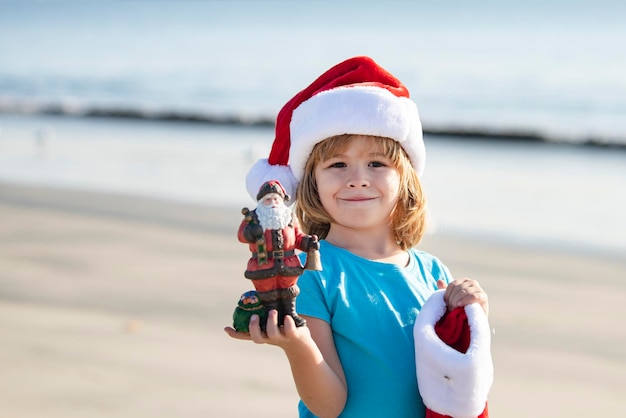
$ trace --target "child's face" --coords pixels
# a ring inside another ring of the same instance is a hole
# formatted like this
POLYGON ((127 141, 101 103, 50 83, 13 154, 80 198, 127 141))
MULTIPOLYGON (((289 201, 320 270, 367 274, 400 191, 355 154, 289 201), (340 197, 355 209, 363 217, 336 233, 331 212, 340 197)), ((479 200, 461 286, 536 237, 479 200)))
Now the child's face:
POLYGON ((391 228, 390 224, 391 216, 398 199, 400 175, 390 159, 383 155, 373 139, 367 136, 354 136, 349 142, 346 149, 326 160, 319 163, 315 169, 315 176, 320 199, 324 208, 334 221, 330 226, 337 225, 354 229, 391 228))

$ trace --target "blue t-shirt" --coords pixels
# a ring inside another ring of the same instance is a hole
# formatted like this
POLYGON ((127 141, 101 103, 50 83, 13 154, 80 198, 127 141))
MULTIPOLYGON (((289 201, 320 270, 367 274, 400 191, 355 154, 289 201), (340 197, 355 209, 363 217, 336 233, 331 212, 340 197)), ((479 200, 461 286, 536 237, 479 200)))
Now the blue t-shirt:
MULTIPOLYGON (((437 288, 438 278, 450 283, 452 278, 448 270, 438 259, 427 253, 413 249, 409 250, 410 258, 409 264, 405 267, 368 260, 322 240, 320 251, 323 271, 305 271, 298 282, 301 292, 297 299, 297 313, 325 320, 331 325, 335 343, 347 380, 348 396, 346 405, 340 417, 374 417, 415 418, 424 416, 425 408, 419 394, 416 377, 413 332, 413 325, 417 315, 427 299, 437 288)), ((299 407, 300 417, 315 417, 301 401, 299 407)))

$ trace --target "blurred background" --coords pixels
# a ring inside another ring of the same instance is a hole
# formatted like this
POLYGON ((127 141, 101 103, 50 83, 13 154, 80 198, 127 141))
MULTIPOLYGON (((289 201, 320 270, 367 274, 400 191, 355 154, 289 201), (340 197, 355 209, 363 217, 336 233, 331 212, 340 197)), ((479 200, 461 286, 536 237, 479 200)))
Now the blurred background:
MULTIPOLYGON (((559 277, 555 295, 572 289, 565 280, 573 270, 586 286, 577 290, 581 302, 602 283, 587 284, 587 274, 602 276, 615 299, 624 294, 623 274, 626 270, 626 33, 626 3, 617 1, 366 1, 122 1, 0 1, 0 207, 5 208, 0 217, 0 298, 4 303, 44 301, 71 307, 90 305, 69 290, 58 298, 42 294, 41 280, 68 280, 77 269, 53 277, 31 267, 56 258, 32 254, 50 251, 50 243, 74 253, 85 246, 71 247, 72 235, 39 236, 40 231, 79 228, 71 218, 52 221, 49 214, 28 212, 53 209, 75 215, 147 220, 201 233, 195 252, 210 248, 232 249, 211 243, 237 225, 239 208, 255 204, 245 192, 244 177, 252 162, 267 156, 273 139, 273 120, 284 103, 332 65, 354 55, 369 55, 406 84, 420 110, 428 152, 423 180, 429 202, 429 237, 455 266, 497 277, 496 270, 534 278, 533 263, 548 280, 559 277), (498 247, 531 249, 536 256, 525 261, 514 253, 491 253, 473 242, 477 239, 498 247), (438 247, 435 237, 456 236, 456 245, 438 247), (558 252, 573 258, 547 257, 558 252)), ((124 297, 124 285, 106 290, 100 283, 128 277, 115 271, 86 291, 98 308, 131 316, 120 318, 125 334, 140 328, 134 318, 168 300, 168 312, 182 310, 189 295, 171 283, 152 291, 153 301, 102 302, 99 293, 124 297)), ((588 347, 604 347, 596 357, 611 360, 605 368, 624 373, 625 333, 622 329, 588 347)), ((12 322, 12 328, 32 330, 32 339, 9 339, 4 364, 29 364, 29 358, 13 361, 37 334, 38 315, 32 323, 12 322)), ((168 253, 135 255, 150 272, 126 274, 166 275, 165 263, 181 251, 170 247, 168 253)), ((87 236, 125 241, 124 231, 141 235, 141 226, 106 229, 101 221, 87 236)), ((224 259, 207 257, 189 272, 213 271, 224 259)), ((205 293, 195 293, 193 318, 202 318, 205 293)), ((159 409, 124 409, 128 416, 158 415, 159 409)), ((522 292, 528 280, 513 287, 492 287, 511 298, 512 289, 522 292)), ((96 254, 98 246, 84 259, 96 264, 111 263, 96 254)), ((14 416, 29 416, 21 402, 12 402, 14 416)), ((512 400, 499 404, 504 416, 513 416, 512 400)), ((81 411, 106 414, 107 408, 90 405, 81 411)), ((505 313, 493 319, 504 327, 510 319, 505 313)), ((236 260, 224 274, 240 274, 236 260)), ((560 342, 565 345, 575 340, 575 330, 560 342)), ((524 323, 522 310, 509 325, 524 323)), ((234 244, 232 250, 245 260, 245 251, 234 244)), ((128 248, 108 249, 120 257, 128 248)), ((219 416, 243 416, 226 409, 219 416)), ((212 339, 198 344, 223 347, 212 339)), ((168 332, 147 334, 167 340, 168 332)), ((40 378, 35 366, 27 376, 40 378)), ((73 405, 51 396, 57 405, 73 405)), ((8 327, 12 311, 7 311, 4 324, 8 327)), ((192 244, 172 238, 182 248, 192 244)), ((546 319, 539 313, 530 323, 546 319)), ((621 381, 611 374, 612 387, 621 381)), ((142 243, 157 239, 149 233, 142 243)), ((68 412, 59 406, 59 417, 68 412)), ((78 284, 69 280, 67 290, 78 284)))
POLYGON ((620 215, 626 212, 624 195, 626 131, 626 29, 623 24, 626 6, 616 1, 487 1, 469 4, 461 1, 431 2, 324 1, 303 3, 276 1, 1 1, 0 11, 0 180, 147 195, 219 205, 248 203, 242 187, 244 174, 255 159, 268 155, 275 115, 285 102, 330 66, 353 55, 370 55, 406 83, 421 112, 429 154, 424 182, 431 201, 432 226, 545 242, 554 245, 580 244, 626 251, 626 229, 620 215), (227 181, 212 184, 217 174, 227 181))

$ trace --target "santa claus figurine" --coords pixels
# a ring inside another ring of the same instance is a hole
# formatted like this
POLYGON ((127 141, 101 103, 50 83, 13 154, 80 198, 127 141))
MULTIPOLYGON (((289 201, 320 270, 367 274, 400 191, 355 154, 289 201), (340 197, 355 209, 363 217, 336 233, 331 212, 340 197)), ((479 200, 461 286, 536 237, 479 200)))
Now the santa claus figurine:
MULTIPOLYGON (((308 252, 307 268, 320 270, 318 255, 319 243, 317 236, 301 233, 298 223, 290 208, 285 204, 290 198, 281 184, 275 179, 262 184, 256 197, 258 204, 255 210, 243 209, 244 219, 238 230, 238 238, 240 242, 249 244, 251 255, 244 276, 251 280, 256 290, 257 296, 267 312, 273 309, 278 310, 278 323, 283 326, 285 315, 291 316, 297 326, 303 326, 307 322, 296 313, 295 301, 299 291, 297 280, 304 270, 296 251, 308 252)), ((262 320, 261 328, 266 329, 262 320)))

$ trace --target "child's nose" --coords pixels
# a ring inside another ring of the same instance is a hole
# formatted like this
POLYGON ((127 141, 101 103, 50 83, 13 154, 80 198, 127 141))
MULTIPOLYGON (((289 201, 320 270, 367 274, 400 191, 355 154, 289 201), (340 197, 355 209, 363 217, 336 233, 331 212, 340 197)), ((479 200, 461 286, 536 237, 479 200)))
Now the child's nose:
POLYGON ((351 174, 346 185, 350 188, 369 187, 369 181, 363 170, 354 169, 350 174, 351 174))

